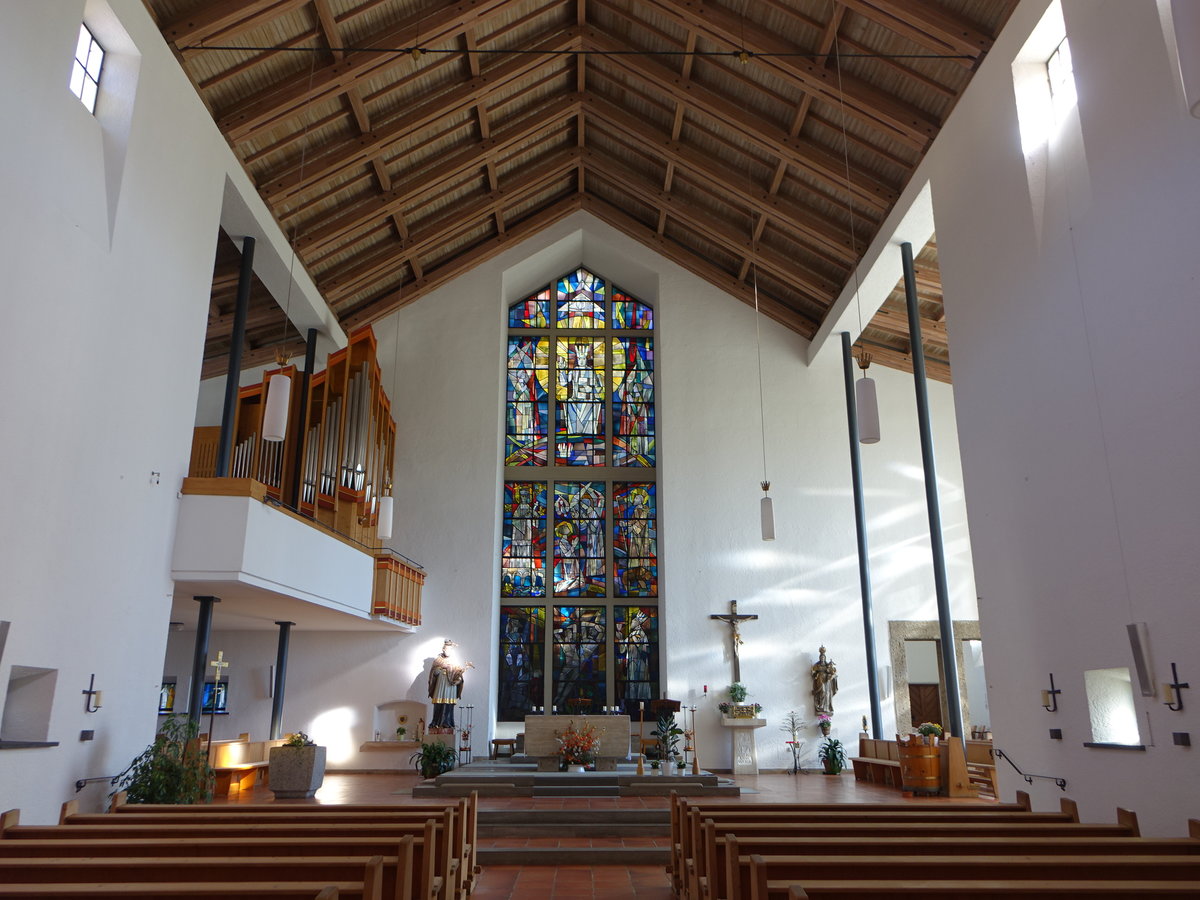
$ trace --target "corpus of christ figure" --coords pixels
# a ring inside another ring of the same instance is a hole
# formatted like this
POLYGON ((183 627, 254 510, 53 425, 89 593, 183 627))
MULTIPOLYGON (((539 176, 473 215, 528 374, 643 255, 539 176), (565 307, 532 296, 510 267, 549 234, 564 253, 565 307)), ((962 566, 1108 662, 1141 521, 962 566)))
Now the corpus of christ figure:
POLYGON ((730 600, 730 614, 710 614, 710 619, 725 621, 731 627, 733 682, 738 684, 741 680, 740 673, 739 648, 743 641, 740 632, 740 622, 748 620, 756 620, 759 615, 743 614, 738 614, 736 600, 730 600))

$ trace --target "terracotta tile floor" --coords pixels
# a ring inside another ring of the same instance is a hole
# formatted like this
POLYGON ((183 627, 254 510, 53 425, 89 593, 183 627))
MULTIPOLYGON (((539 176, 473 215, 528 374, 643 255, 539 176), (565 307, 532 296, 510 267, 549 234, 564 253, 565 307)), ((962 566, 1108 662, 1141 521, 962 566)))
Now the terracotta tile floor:
POLYGON ((667 876, 662 866, 565 866, 549 867, 487 866, 481 876, 476 889, 472 894, 472 900, 565 900, 625 900, 636 897, 645 900, 669 900, 672 895, 667 876))

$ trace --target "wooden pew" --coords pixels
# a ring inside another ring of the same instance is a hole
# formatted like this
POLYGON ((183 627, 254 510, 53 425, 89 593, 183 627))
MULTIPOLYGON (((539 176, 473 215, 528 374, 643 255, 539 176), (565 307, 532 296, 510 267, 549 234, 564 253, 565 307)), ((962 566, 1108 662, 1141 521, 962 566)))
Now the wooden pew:
POLYGON ((430 821, 427 836, 394 838, 333 837, 329 838, 239 838, 217 837, 189 838, 149 838, 122 840, 78 838, 0 841, 0 866, 8 859, 26 859, 71 857, 92 859, 113 858, 215 858, 227 860, 261 857, 280 859, 323 857, 356 858, 383 857, 383 897, 395 896, 401 900, 429 900, 438 896, 440 880, 434 881, 432 860, 434 823, 430 821))
POLYGON ((1108 857, 1096 854, 1028 856, 1008 854, 977 857, 939 855, 935 853, 921 856, 850 855, 819 858, 808 856, 765 856, 752 854, 739 863, 739 872, 746 868, 750 893, 741 895, 744 900, 786 900, 791 886, 851 879, 856 882, 927 881, 935 882, 948 881, 1026 880, 1036 882, 1099 880, 1116 882, 1167 881, 1189 884, 1200 893, 1200 856, 1143 855, 1108 857))
POLYGON ((1023 880, 998 880, 983 880, 934 881, 928 880, 873 882, 840 881, 816 882, 791 886, 787 900, 891 900, 898 897, 920 897, 932 900, 961 900, 967 898, 1015 897, 1030 900, 1046 900, 1092 898, 1096 900, 1144 900, 1148 898, 1196 898, 1197 886, 1181 882, 1141 881, 1133 883, 1109 882, 1097 880, 1051 882, 1023 880))
MULTIPOLYGON (((251 815, 281 815, 305 813, 323 817, 338 817, 346 815, 394 813, 423 813, 440 815, 445 808, 455 809, 455 829, 452 840, 455 847, 461 847, 460 864, 464 890, 468 893, 473 890, 475 877, 479 869, 477 862, 478 832, 478 793, 473 791, 468 797, 440 802, 377 805, 373 804, 344 804, 332 805, 280 802, 256 804, 244 804, 217 807, 201 804, 194 805, 128 804, 125 792, 118 792, 113 798, 110 810, 123 815, 165 814, 184 822, 183 816, 211 816, 215 814, 246 816, 251 815)), ((73 806, 75 800, 64 804, 60 824, 78 811, 73 806)))
POLYGON ((716 865, 709 875, 712 891, 708 896, 725 900, 746 900, 750 890, 748 863, 750 855, 758 854, 769 860, 777 856, 841 857, 904 856, 916 858, 932 853, 948 857, 978 857, 1011 856, 1022 857, 1090 855, 1104 857, 1159 855, 1200 859, 1200 840, 1189 838, 1146 838, 1130 837, 1108 838, 1050 837, 1016 838, 940 838, 933 844, 922 838, 876 838, 868 844, 854 837, 833 838, 747 837, 743 835, 723 835, 716 838, 716 865))
POLYGON ((901 788, 899 753, 896 742, 859 736, 859 754, 850 759, 855 779, 859 781, 901 788))
POLYGON ((145 858, 117 857, 106 859, 65 858, 13 859, 0 860, 0 882, 6 889, 0 896, 11 896, 35 892, 39 886, 74 884, 148 884, 164 890, 176 885, 240 884, 251 890, 257 885, 303 884, 306 897, 312 897, 324 886, 335 885, 341 897, 360 897, 364 900, 383 900, 383 857, 353 859, 329 858, 306 859, 256 858, 236 860, 182 858, 145 858))
POLYGON ((707 818, 697 833, 695 855, 684 861, 684 881, 686 890, 698 897, 706 896, 712 885, 711 871, 718 867, 715 836, 723 834, 747 838, 774 837, 789 839, 829 837, 851 838, 865 844, 887 837, 906 837, 938 840, 957 837, 1120 837, 1129 838, 1138 836, 1128 825, 1100 825, 1069 822, 967 822, 961 821, 923 822, 919 820, 903 820, 864 822, 800 822, 796 823, 730 822, 714 823, 707 818), (713 823, 712 837, 700 838, 705 823, 713 823))
POLYGON ((924 809, 948 809, 1019 813, 1032 811, 1028 792, 1018 791, 1014 804, 980 803, 947 803, 930 800, 929 805, 899 802, 859 804, 803 803, 743 803, 727 800, 694 800, 672 793, 669 800, 671 835, 671 850, 668 868, 674 892, 679 893, 685 889, 685 860, 692 856, 692 836, 689 832, 689 811, 711 812, 718 816, 735 811, 747 813, 779 813, 785 811, 806 813, 837 812, 849 808, 882 812, 907 812, 924 809))
POLYGON ((63 883, 28 885, 0 885, 0 897, 22 898, 22 900, 71 900, 96 897, 145 898, 152 900, 172 900, 176 898, 223 898, 278 900, 335 900, 361 896, 362 882, 329 885, 295 882, 266 883, 247 885, 240 882, 224 883, 216 882, 187 884, 146 882, 142 883, 63 883))
POLYGON ((0 842, 32 840, 94 840, 127 841, 132 839, 171 838, 182 841, 215 837, 226 839, 247 840, 259 838, 331 838, 340 837, 353 839, 388 838, 398 841, 406 834, 425 837, 429 863, 431 896, 444 900, 463 895, 459 879, 459 858, 454 856, 449 838, 453 833, 454 810, 445 809, 440 819, 400 820, 370 823, 312 822, 264 824, 258 823, 216 825, 203 822, 176 824, 124 824, 124 817, 105 816, 111 824, 91 825, 23 826, 6 817, 0 819, 0 842))
POLYGON ((982 807, 975 805, 940 804, 932 807, 903 804, 881 807, 850 805, 812 809, 780 804, 744 810, 733 807, 720 807, 697 809, 683 802, 679 810, 682 838, 678 846, 672 841, 672 877, 678 879, 679 891, 686 892, 706 882, 712 863, 711 851, 702 843, 701 832, 704 821, 713 821, 719 826, 718 831, 726 833, 741 830, 732 828, 733 822, 748 826, 754 824, 797 825, 811 823, 833 826, 860 823, 920 823, 924 825, 955 823, 986 824, 990 822, 1032 825, 1056 825, 1079 822, 1075 802, 1064 799, 1060 813, 1035 813, 1019 805, 1000 807, 993 803, 982 807))

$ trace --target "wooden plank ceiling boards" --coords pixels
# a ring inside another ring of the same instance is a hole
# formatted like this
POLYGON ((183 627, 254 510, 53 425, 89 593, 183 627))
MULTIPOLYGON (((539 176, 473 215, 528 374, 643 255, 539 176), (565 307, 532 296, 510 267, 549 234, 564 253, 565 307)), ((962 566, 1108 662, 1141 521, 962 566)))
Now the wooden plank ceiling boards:
MULTIPOLYGON (((1014 6, 1016 0, 724 0, 240 0, 144 0, 194 85, 340 322, 351 328, 380 318, 571 212, 583 208, 742 301, 752 303, 755 278, 764 313, 807 338, 816 331, 1014 6)), ((934 245, 918 255, 930 375, 950 379, 934 245)), ((891 299, 867 327, 860 342, 880 364, 904 367, 909 350, 902 300, 891 299)), ((208 357, 219 355, 229 260, 218 259, 208 357)), ((274 346, 265 325, 247 365, 274 346)), ((297 335, 280 327, 273 342, 295 346, 297 335)), ((256 304, 253 321, 270 316, 256 304)))

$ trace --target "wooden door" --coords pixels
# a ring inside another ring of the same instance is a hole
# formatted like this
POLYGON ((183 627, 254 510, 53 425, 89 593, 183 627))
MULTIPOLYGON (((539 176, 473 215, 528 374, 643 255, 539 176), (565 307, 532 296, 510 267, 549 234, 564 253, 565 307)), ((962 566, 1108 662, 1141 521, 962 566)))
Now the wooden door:
POLYGON ((939 684, 910 684, 909 689, 911 709, 911 721, 914 728, 924 722, 932 722, 941 724, 942 715, 939 684))

